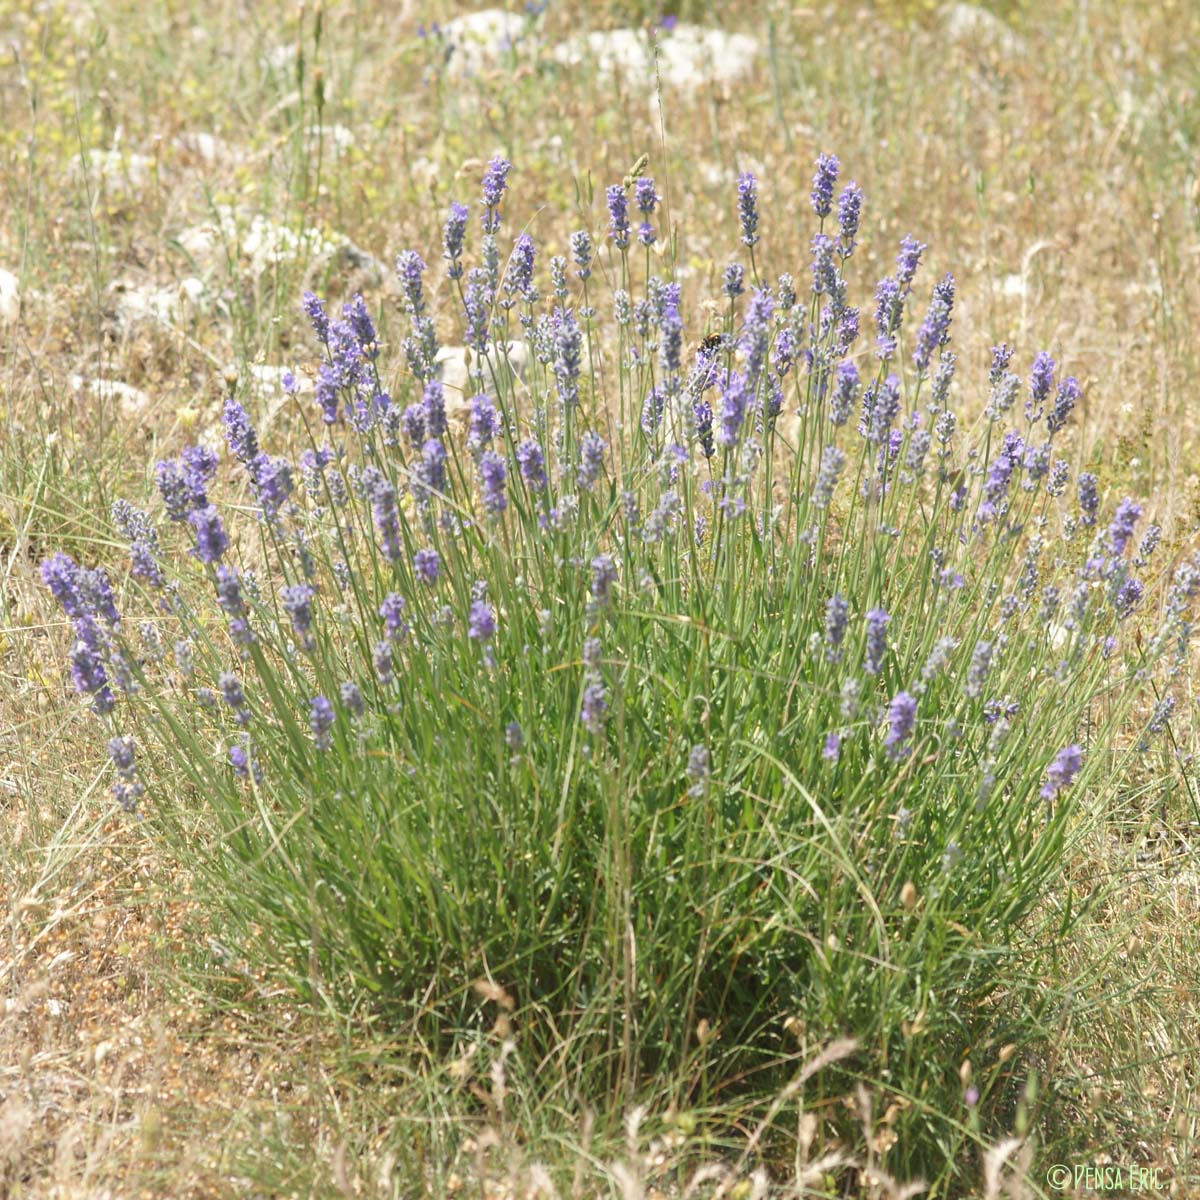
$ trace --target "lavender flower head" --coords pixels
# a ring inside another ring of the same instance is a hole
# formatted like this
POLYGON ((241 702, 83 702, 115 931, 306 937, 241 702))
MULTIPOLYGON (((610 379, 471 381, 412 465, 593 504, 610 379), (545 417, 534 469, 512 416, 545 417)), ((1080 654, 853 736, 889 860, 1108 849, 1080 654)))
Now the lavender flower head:
POLYGON ((1142 507, 1131 499, 1126 497, 1118 506, 1109 530, 1110 538, 1113 554, 1118 557, 1122 556, 1132 536, 1137 522, 1142 514, 1142 507))
POLYGON ((303 646, 308 652, 316 648, 316 642, 312 632, 313 613, 312 602, 315 596, 315 589, 307 584, 299 584, 283 588, 280 593, 281 602, 292 619, 293 627, 303 646))
POLYGON ((737 445, 748 407, 749 399, 747 381, 739 372, 731 372, 722 388, 720 422, 717 437, 718 442, 727 449, 737 445))
POLYGON ((577 475, 579 486, 585 490, 591 490, 599 478, 603 467, 606 442, 596 431, 588 431, 581 440, 580 449, 580 462, 577 475))
POLYGON ((323 751, 329 750, 332 745, 331 731, 334 723, 335 716, 333 707, 330 701, 324 696, 316 696, 310 700, 310 726, 313 732, 317 748, 323 751))
POLYGON ((329 339, 329 320, 320 298, 311 291, 305 291, 302 296, 302 308, 308 316, 318 340, 326 344, 329 339))
POLYGON ((482 203, 485 209, 483 217, 483 228, 485 233, 494 234, 499 227, 500 218, 497 210, 506 189, 508 176, 512 165, 510 161, 500 156, 495 156, 489 163, 482 182, 482 203))
POLYGON ((739 221, 741 232, 741 242, 748 247, 752 247, 760 240, 757 231, 759 220, 757 184, 755 177, 752 173, 746 172, 739 175, 737 183, 739 221))
POLYGON ((1078 476, 1077 482, 1082 523, 1086 526, 1094 526, 1096 522, 1096 514, 1099 504, 1098 483, 1097 478, 1093 473, 1085 472, 1078 476))
POLYGON ((591 275, 591 266, 593 247, 590 233, 584 229, 571 234, 569 241, 573 259, 576 266, 578 275, 581 280, 587 280, 591 275))
POLYGON ((919 265, 920 259, 927 246, 919 241, 910 234, 902 239, 900 251, 897 257, 897 280, 902 289, 908 289, 919 265))
POLYGON ((955 292, 955 281, 952 274, 947 274, 934 288, 933 299, 928 313, 918 335, 918 347, 914 354, 914 362, 920 372, 927 372, 935 352, 946 346, 950 339, 949 335, 955 292))
POLYGON ((211 504, 188 513, 188 519, 194 530, 196 543, 192 551, 201 562, 212 565, 218 562, 228 547, 229 541, 218 512, 211 504))
POLYGON ((379 613, 384 621, 385 633, 389 643, 402 642, 411 628, 406 618, 407 602, 402 595, 394 592, 388 594, 380 606, 379 613))
POLYGON ((820 469, 814 488, 812 498, 813 507, 819 510, 827 509, 846 461, 845 453, 832 443, 828 443, 823 450, 820 469))
POLYGON ((866 615, 867 626, 865 670, 868 674, 876 675, 880 672, 887 649, 887 637, 886 630, 891 618, 884 609, 872 609, 866 615))
POLYGON ((607 201, 610 219, 610 236, 619 250, 626 250, 630 244, 630 228, 628 216, 628 199, 624 188, 617 183, 607 188, 607 201))
POLYGON ((469 210, 466 204, 452 203, 445 224, 443 236, 444 258, 449 263, 448 276, 453 279, 461 278, 463 271, 461 261, 469 215, 469 210))
POLYGON ((507 475, 506 466, 503 458, 493 450, 486 450, 480 457, 478 470, 484 506, 491 515, 499 515, 507 508, 506 485, 507 475))
POLYGON ((830 405, 830 421, 837 427, 845 424, 858 401, 861 381, 857 366, 851 360, 845 360, 838 366, 834 391, 830 405))
POLYGON ((706 745, 698 744, 693 746, 690 752, 687 768, 687 776, 690 783, 688 794, 694 798, 701 798, 707 793, 711 776, 710 753, 706 745))
POLYGON ((965 687, 965 693, 969 698, 976 699, 981 695, 986 684, 992 661, 993 651, 993 646, 991 642, 981 640, 975 645, 965 687))
POLYGON ((826 657, 831 662, 838 662, 841 658, 841 648, 846 632, 849 614, 849 604, 845 597, 839 593, 835 593, 826 604, 825 625, 826 657))
POLYGON ((405 309, 414 320, 425 312, 422 277, 427 268, 420 254, 414 250, 404 250, 397 256, 397 271, 405 301, 405 309))
POLYGON ((657 238, 653 227, 649 221, 659 202, 659 197, 652 178, 643 177, 636 180, 634 192, 636 205, 644 218, 639 228, 639 240, 643 245, 651 246, 657 238))
POLYGON ((1053 410, 1047 415, 1047 428, 1052 436, 1064 427, 1071 413, 1082 394, 1082 387, 1074 376, 1069 376, 1059 384, 1053 410))
POLYGON ((468 634, 470 638, 484 642, 489 641, 494 635, 496 631, 496 618, 494 610, 484 600, 477 600, 472 603, 469 614, 468 634))
POLYGON ((416 412, 410 419, 407 414, 417 405, 405 410, 405 417, 409 420, 406 429, 411 428, 410 441, 419 442, 427 438, 440 438, 446 433, 447 425, 443 384, 439 380, 433 379, 426 384, 419 410, 420 420, 418 424, 416 412))
POLYGON ((414 555, 413 564, 415 574, 422 582, 431 585, 436 583, 440 575, 441 560, 437 550, 431 547, 419 549, 414 555))
POLYGON ((605 607, 611 602, 611 589, 617 578, 617 564, 612 554, 600 554, 592 560, 592 582, 591 591, 593 612, 605 607))
POLYGON ((247 465, 256 458, 259 452, 259 447, 255 429, 244 407, 234 399, 226 399, 223 414, 225 427, 226 439, 232 453, 243 465, 247 465))
POLYGON ((365 711, 365 700, 359 687, 354 681, 345 681, 340 685, 339 694, 342 705, 355 717, 361 717, 365 711))
POLYGON ((581 720, 587 730, 597 736, 603 733, 608 707, 606 687, 600 682, 592 682, 585 688, 581 705, 581 720))
POLYGON ((539 295, 534 285, 534 276, 536 256, 536 246, 533 239, 528 233, 523 232, 515 239, 510 266, 505 278, 504 287, 506 292, 518 292, 528 303, 536 303, 539 295))
POLYGON ((823 220, 831 214, 833 193, 840 167, 838 156, 821 154, 817 159, 816 172, 813 178, 813 189, 811 195, 812 206, 817 216, 823 220))
POLYGON ((468 443, 473 449, 477 450, 490 444, 501 431, 501 417, 490 397, 481 393, 471 399, 468 443))
POLYGON ((888 714, 889 729, 884 739, 884 744, 890 758, 896 761, 907 756, 911 748, 908 744, 915 726, 917 699, 908 692, 899 692, 890 703, 888 714))
POLYGON ((145 580, 153 587, 160 588, 165 586, 166 580, 159 561, 159 546, 158 535, 148 513, 119 498, 112 505, 112 519, 129 541, 132 566, 134 576, 145 580))
POLYGON ((1040 417, 1054 384, 1055 364, 1054 360, 1048 352, 1042 351, 1035 356, 1030 375, 1030 387, 1031 399, 1028 411, 1033 421, 1040 417))
POLYGON ((1072 744, 1060 750, 1048 768, 1046 780, 1040 792, 1041 797, 1049 802, 1055 799, 1060 791, 1071 785, 1082 766, 1083 754, 1080 746, 1072 744))
POLYGON ((849 257, 853 251, 859 227, 863 202, 863 192, 856 182, 851 181, 843 190, 839 198, 838 207, 838 219, 840 231, 839 244, 839 254, 844 259, 849 257))
POLYGON ((516 449, 516 456, 522 477, 531 491, 541 491, 547 486, 548 478, 546 473, 544 456, 540 446, 535 439, 527 439, 516 449))

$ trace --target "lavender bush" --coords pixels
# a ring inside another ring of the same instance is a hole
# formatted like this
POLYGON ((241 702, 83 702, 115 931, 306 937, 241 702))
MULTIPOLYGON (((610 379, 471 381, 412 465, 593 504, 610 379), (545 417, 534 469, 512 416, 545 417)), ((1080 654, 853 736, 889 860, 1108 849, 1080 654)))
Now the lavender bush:
POLYGON ((650 177, 607 189, 607 228, 573 233, 566 256, 542 264, 532 237, 504 234, 508 162, 489 163, 476 211, 450 206, 438 270, 413 250, 399 256, 405 335, 386 347, 361 297, 334 314, 312 293, 302 302, 320 352, 314 405, 298 407, 310 445, 297 463, 269 455, 236 397, 225 403, 226 478, 212 450, 192 445, 155 470, 167 525, 122 500, 112 514, 131 549, 127 606, 159 614, 133 637, 106 574, 55 555, 42 574, 74 625, 73 678, 107 728, 117 800, 194 865, 206 920, 225 947, 313 1003, 405 1023, 445 1049, 483 1022, 470 981, 491 978, 517 999, 523 1052, 548 1102, 640 1095, 702 1110, 770 1095, 811 1048, 833 1033, 857 1036, 862 1050, 845 1068, 897 1102, 892 1169, 953 1174, 969 1140, 1007 1131, 1023 1063, 1056 1002, 1042 982, 1055 948, 1046 921, 1072 839, 1169 721, 1172 682, 1187 651, 1200 556, 1169 570, 1156 564, 1157 530, 1127 498, 1106 518, 1095 478, 1072 475, 1065 440, 1080 385, 1042 352, 1022 383, 1008 345, 993 348, 983 416, 967 423, 950 342, 955 280, 918 285, 924 246, 909 236, 865 313, 851 305, 846 273, 859 235, 863 193, 824 155, 814 175, 812 264, 769 280, 757 180, 742 174, 729 200, 744 260, 724 271, 723 325, 702 339, 688 327, 680 282, 656 274, 661 195, 650 177), (450 404, 436 358, 447 326, 460 330, 471 362, 466 404, 450 404), (1160 697, 1140 738, 1116 739, 1153 686, 1160 697), (528 371, 501 369, 519 341, 531 348, 528 371))

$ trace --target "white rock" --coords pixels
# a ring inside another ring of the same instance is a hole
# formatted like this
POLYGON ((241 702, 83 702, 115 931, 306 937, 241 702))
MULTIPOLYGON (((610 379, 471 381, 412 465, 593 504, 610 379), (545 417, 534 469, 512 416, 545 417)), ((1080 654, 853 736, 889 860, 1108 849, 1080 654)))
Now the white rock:
POLYGON ((1048 630, 1049 634, 1050 645, 1054 650, 1058 650, 1065 646, 1071 636, 1072 630, 1063 624, 1056 622, 1050 625, 1048 630))
POLYGON ((260 214, 254 216, 241 241, 241 252, 249 257, 254 274, 261 274, 274 264, 294 261, 304 249, 316 256, 330 253, 338 248, 339 242, 326 240, 316 229, 306 229, 298 234, 289 228, 277 224, 260 214))
POLYGON ((311 139, 330 143, 338 154, 344 153, 355 145, 355 136, 349 128, 340 124, 331 124, 327 125, 313 125, 309 127, 308 134, 311 139))
POLYGON ((555 47, 552 53, 553 58, 564 65, 575 67, 592 65, 601 77, 642 75, 649 70, 652 60, 649 41, 643 30, 617 29, 577 34, 555 47))
POLYGON ((114 311, 119 323, 129 326, 151 321, 165 326, 173 326, 201 309, 206 290, 202 281, 194 277, 188 277, 173 285, 158 287, 137 287, 121 282, 112 285, 110 292, 115 298, 114 311))
POLYGON ((279 72, 285 72, 293 70, 298 56, 298 47, 295 42, 275 46, 265 51, 260 57, 260 64, 264 70, 279 72))
POLYGON ((760 44, 754 36, 681 23, 670 33, 660 38, 660 70, 664 85, 672 85, 682 89, 693 86, 702 79, 724 84, 736 82, 750 74, 760 53, 760 44))
POLYGON ((204 165, 211 166, 237 161, 240 156, 232 145, 223 139, 207 131, 184 131, 173 140, 176 148, 193 157, 204 165))
POLYGON ((207 272, 214 268, 224 251, 222 232, 219 226, 213 223, 207 223, 184 229, 175 240, 197 269, 207 272))
MULTIPOLYGON (((760 52, 760 44, 754 36, 691 24, 677 24, 673 31, 660 35, 658 72, 664 86, 687 90, 707 82, 732 83, 752 72, 760 52)), ((641 77, 650 92, 656 87, 653 42, 644 30, 617 29, 576 35, 554 49, 553 58, 567 66, 593 65, 602 78, 621 76, 631 80, 641 77)))
POLYGON ((962 45, 981 45, 1009 56, 1018 56, 1024 53, 1025 47, 1023 39, 999 17, 982 7, 967 3, 955 3, 946 6, 941 13, 942 28, 948 39, 962 45))
MULTIPOLYGON (((440 347, 435 360, 443 387, 448 415, 458 419, 469 412, 468 394, 472 384, 467 363, 468 347, 440 347)), ((508 342, 507 356, 493 345, 485 359, 484 390, 491 392, 493 375, 504 386, 506 372, 510 378, 514 374, 523 383, 526 378, 530 362, 530 349, 525 341, 508 342)))
MULTIPOLYGON (((283 378, 289 373, 289 368, 262 364, 250 364, 247 369, 250 389, 260 395, 269 398, 285 393, 283 378)), ((313 381, 302 372, 293 372, 295 391, 299 394, 311 394, 314 390, 313 381)))
POLYGON ((248 215, 226 206, 217 206, 214 220, 182 230, 176 240, 198 270, 207 273, 228 267, 228 255, 239 254, 247 260, 252 274, 259 275, 274 265, 293 261, 304 248, 314 257, 330 253, 346 245, 346 239, 339 236, 332 240, 324 238, 317 230, 309 229, 300 234, 289 228, 277 224, 262 214, 248 215))
POLYGON ((528 31, 527 19, 520 14, 493 8, 471 13, 452 19, 442 27, 441 33, 451 50, 447 63, 447 72, 452 78, 473 75, 502 58, 521 42, 528 31))
POLYGON ((8 323, 16 321, 19 315, 20 307, 20 296, 17 277, 7 270, 0 269, 0 323, 8 323))
MULTIPOLYGON (((253 395, 267 402, 267 409, 260 421, 260 431, 265 432, 270 429, 279 413, 291 403, 291 394, 284 389, 283 380, 290 368, 263 364, 250 364, 247 369, 247 379, 248 391, 253 395)), ((315 390, 313 380, 302 372, 293 372, 295 394, 305 396, 311 395, 315 390)))
POLYGON ((131 418, 141 416, 150 405, 151 399, 148 394, 122 381, 100 376, 88 379, 78 374, 69 376, 68 383, 73 391, 86 393, 92 398, 110 405, 116 403, 123 418, 131 418))
MULTIPOLYGON (((101 190, 111 197, 130 198, 145 190, 150 182, 154 166, 154 159, 139 153, 127 153, 118 149, 106 150, 92 149, 87 156, 87 175, 92 187, 101 190)), ((80 182, 80 165, 77 159, 72 162, 72 174, 75 181, 80 182)))

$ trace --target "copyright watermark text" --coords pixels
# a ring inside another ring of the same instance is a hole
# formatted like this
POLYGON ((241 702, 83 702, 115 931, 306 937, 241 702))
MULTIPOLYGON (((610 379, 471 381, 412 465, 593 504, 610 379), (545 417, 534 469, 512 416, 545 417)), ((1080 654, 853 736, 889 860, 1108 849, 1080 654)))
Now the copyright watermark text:
POLYGON ((1053 1191, 1122 1192, 1128 1194, 1162 1192, 1169 1186, 1161 1168, 1136 1165, 1106 1164, 1102 1165, 1082 1164, 1056 1164, 1049 1167, 1046 1174, 1046 1182, 1053 1191))

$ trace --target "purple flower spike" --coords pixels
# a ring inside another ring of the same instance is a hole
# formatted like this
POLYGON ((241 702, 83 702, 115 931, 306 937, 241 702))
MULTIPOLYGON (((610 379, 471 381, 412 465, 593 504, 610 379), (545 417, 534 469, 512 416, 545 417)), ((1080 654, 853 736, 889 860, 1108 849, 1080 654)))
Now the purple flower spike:
POLYGON ((821 154, 817 160, 811 196, 812 205, 815 213, 822 220, 831 214, 833 193, 840 167, 838 156, 821 154))
POLYGON ((502 424, 501 417, 490 397, 485 394, 479 394, 472 398, 470 408, 470 418, 468 438, 469 445, 476 450, 489 445, 501 432, 502 424))
POLYGON ((1048 768, 1046 781, 1041 790, 1040 794, 1043 799, 1050 801, 1056 798, 1060 791, 1071 785, 1082 766, 1083 754, 1080 746, 1072 744, 1060 750, 1048 768))
POLYGON ((452 203, 445 225, 443 237, 444 257, 450 265, 447 274, 452 279, 461 278, 463 271, 461 262, 469 214, 467 205, 459 203, 452 203))
POLYGON ((302 297, 302 306, 305 312, 309 317, 317 337, 322 343, 327 343, 329 339, 329 319, 320 298, 310 291, 305 291, 302 297))
POLYGON ((516 456, 522 477, 531 491, 541 491, 547 486, 548 480, 545 468, 544 456, 540 446, 535 439, 527 439, 517 448, 516 456))
POLYGON ((660 201, 653 178, 643 177, 636 180, 634 190, 635 202, 639 210, 647 217, 653 214, 660 201))
POLYGON ((387 595, 381 605, 379 612, 384 619, 386 637, 392 642, 402 642, 411 628, 405 617, 407 609, 407 603, 403 596, 393 592, 387 595))
POLYGON ((583 695, 581 709, 581 720, 587 730, 597 736, 603 732, 608 709, 607 692, 603 683, 593 682, 586 687, 583 695))
POLYGON ((318 750, 329 750, 332 745, 332 739, 330 735, 334 722, 335 716, 333 707, 330 701, 324 696, 315 696, 310 702, 310 723, 318 750))
POLYGON ((954 275, 948 274, 934 288, 933 299, 927 316, 918 334, 918 347, 914 355, 914 362, 920 372, 925 373, 929 367, 935 352, 950 343, 949 330, 951 322, 955 291, 954 275))
POLYGON ((900 252, 897 258, 897 278, 900 285, 903 289, 907 290, 916 272, 922 254, 927 247, 911 235, 906 235, 901 244, 900 252))
POLYGON ((243 465, 247 465, 257 457, 259 448, 256 432, 244 407, 231 397, 224 404, 224 418, 226 439, 232 453, 243 465))
POLYGON ((470 610, 468 632, 470 638, 484 642, 489 641, 494 635, 496 631, 496 618, 494 610, 484 600, 477 600, 472 603, 470 610))
POLYGON ((218 512, 211 504, 201 509, 197 509, 188 514, 188 520, 195 530, 196 544, 192 551, 200 561, 210 565, 218 562, 228 547, 229 541, 218 512))
POLYGON ((599 478, 603 468, 606 442, 599 434, 593 431, 588 431, 581 440, 580 449, 580 462, 577 474, 578 485, 585 490, 592 490, 599 478))
POLYGON ((1098 483, 1097 478, 1093 473, 1085 472, 1079 475, 1077 481, 1082 522, 1086 526, 1094 526, 1096 522, 1096 514, 1099 504, 1098 483))
POLYGON ((886 632, 891 616, 883 609, 872 609, 866 615, 867 626, 865 670, 868 674, 876 675, 880 672, 887 649, 887 637, 886 632))
POLYGON ((759 221, 757 183, 754 175, 748 171, 738 176, 738 209, 742 243, 748 247, 752 247, 760 240, 757 231, 759 221))
POLYGON ((422 548, 415 553, 413 562, 414 570, 418 578, 427 584, 431 585, 436 583, 440 575, 441 560, 437 550, 432 548, 422 548))
POLYGON ((1054 385, 1055 363, 1051 355, 1045 351, 1041 351, 1036 355, 1031 369, 1030 382, 1031 396, 1034 407, 1039 411, 1048 398, 1054 385))
POLYGON ((1123 555, 1127 545, 1133 534, 1135 526, 1142 514, 1142 507, 1127 497, 1119 505, 1109 530, 1113 554, 1119 557, 1123 555))
POLYGON ((497 210, 506 189, 508 175, 511 169, 511 162, 501 156, 495 156, 489 163, 482 182, 483 204, 485 208, 483 223, 484 233, 494 233, 499 227, 500 219, 497 210))
POLYGON ((859 227, 863 202, 863 193, 860 187, 853 181, 845 187, 839 198, 838 209, 838 220, 840 229, 839 254, 844 259, 849 257, 853 250, 859 227))
POLYGON ((507 473, 504 459, 493 450, 485 450, 479 461, 479 477, 485 507, 490 514, 499 516, 509 505, 505 494, 507 473))
POLYGON ((908 744, 915 726, 917 699, 907 692, 900 692, 890 703, 888 716, 889 728, 884 740, 884 744, 890 758, 897 761, 907 756, 911 748, 908 744))
POLYGON ((316 642, 312 633, 313 613, 312 602, 316 594, 314 588, 306 583, 283 588, 280 593, 281 602, 291 617, 295 633, 299 637, 304 648, 310 651, 316 648, 316 642))
POLYGON ((620 250, 626 250, 630 243, 630 228, 628 216, 628 201, 624 188, 618 183, 607 188, 607 200, 610 219, 610 235, 616 247, 620 250))
POLYGON ((42 579, 70 618, 77 619, 91 615, 79 567, 69 555, 58 553, 43 562, 41 568, 42 579))

